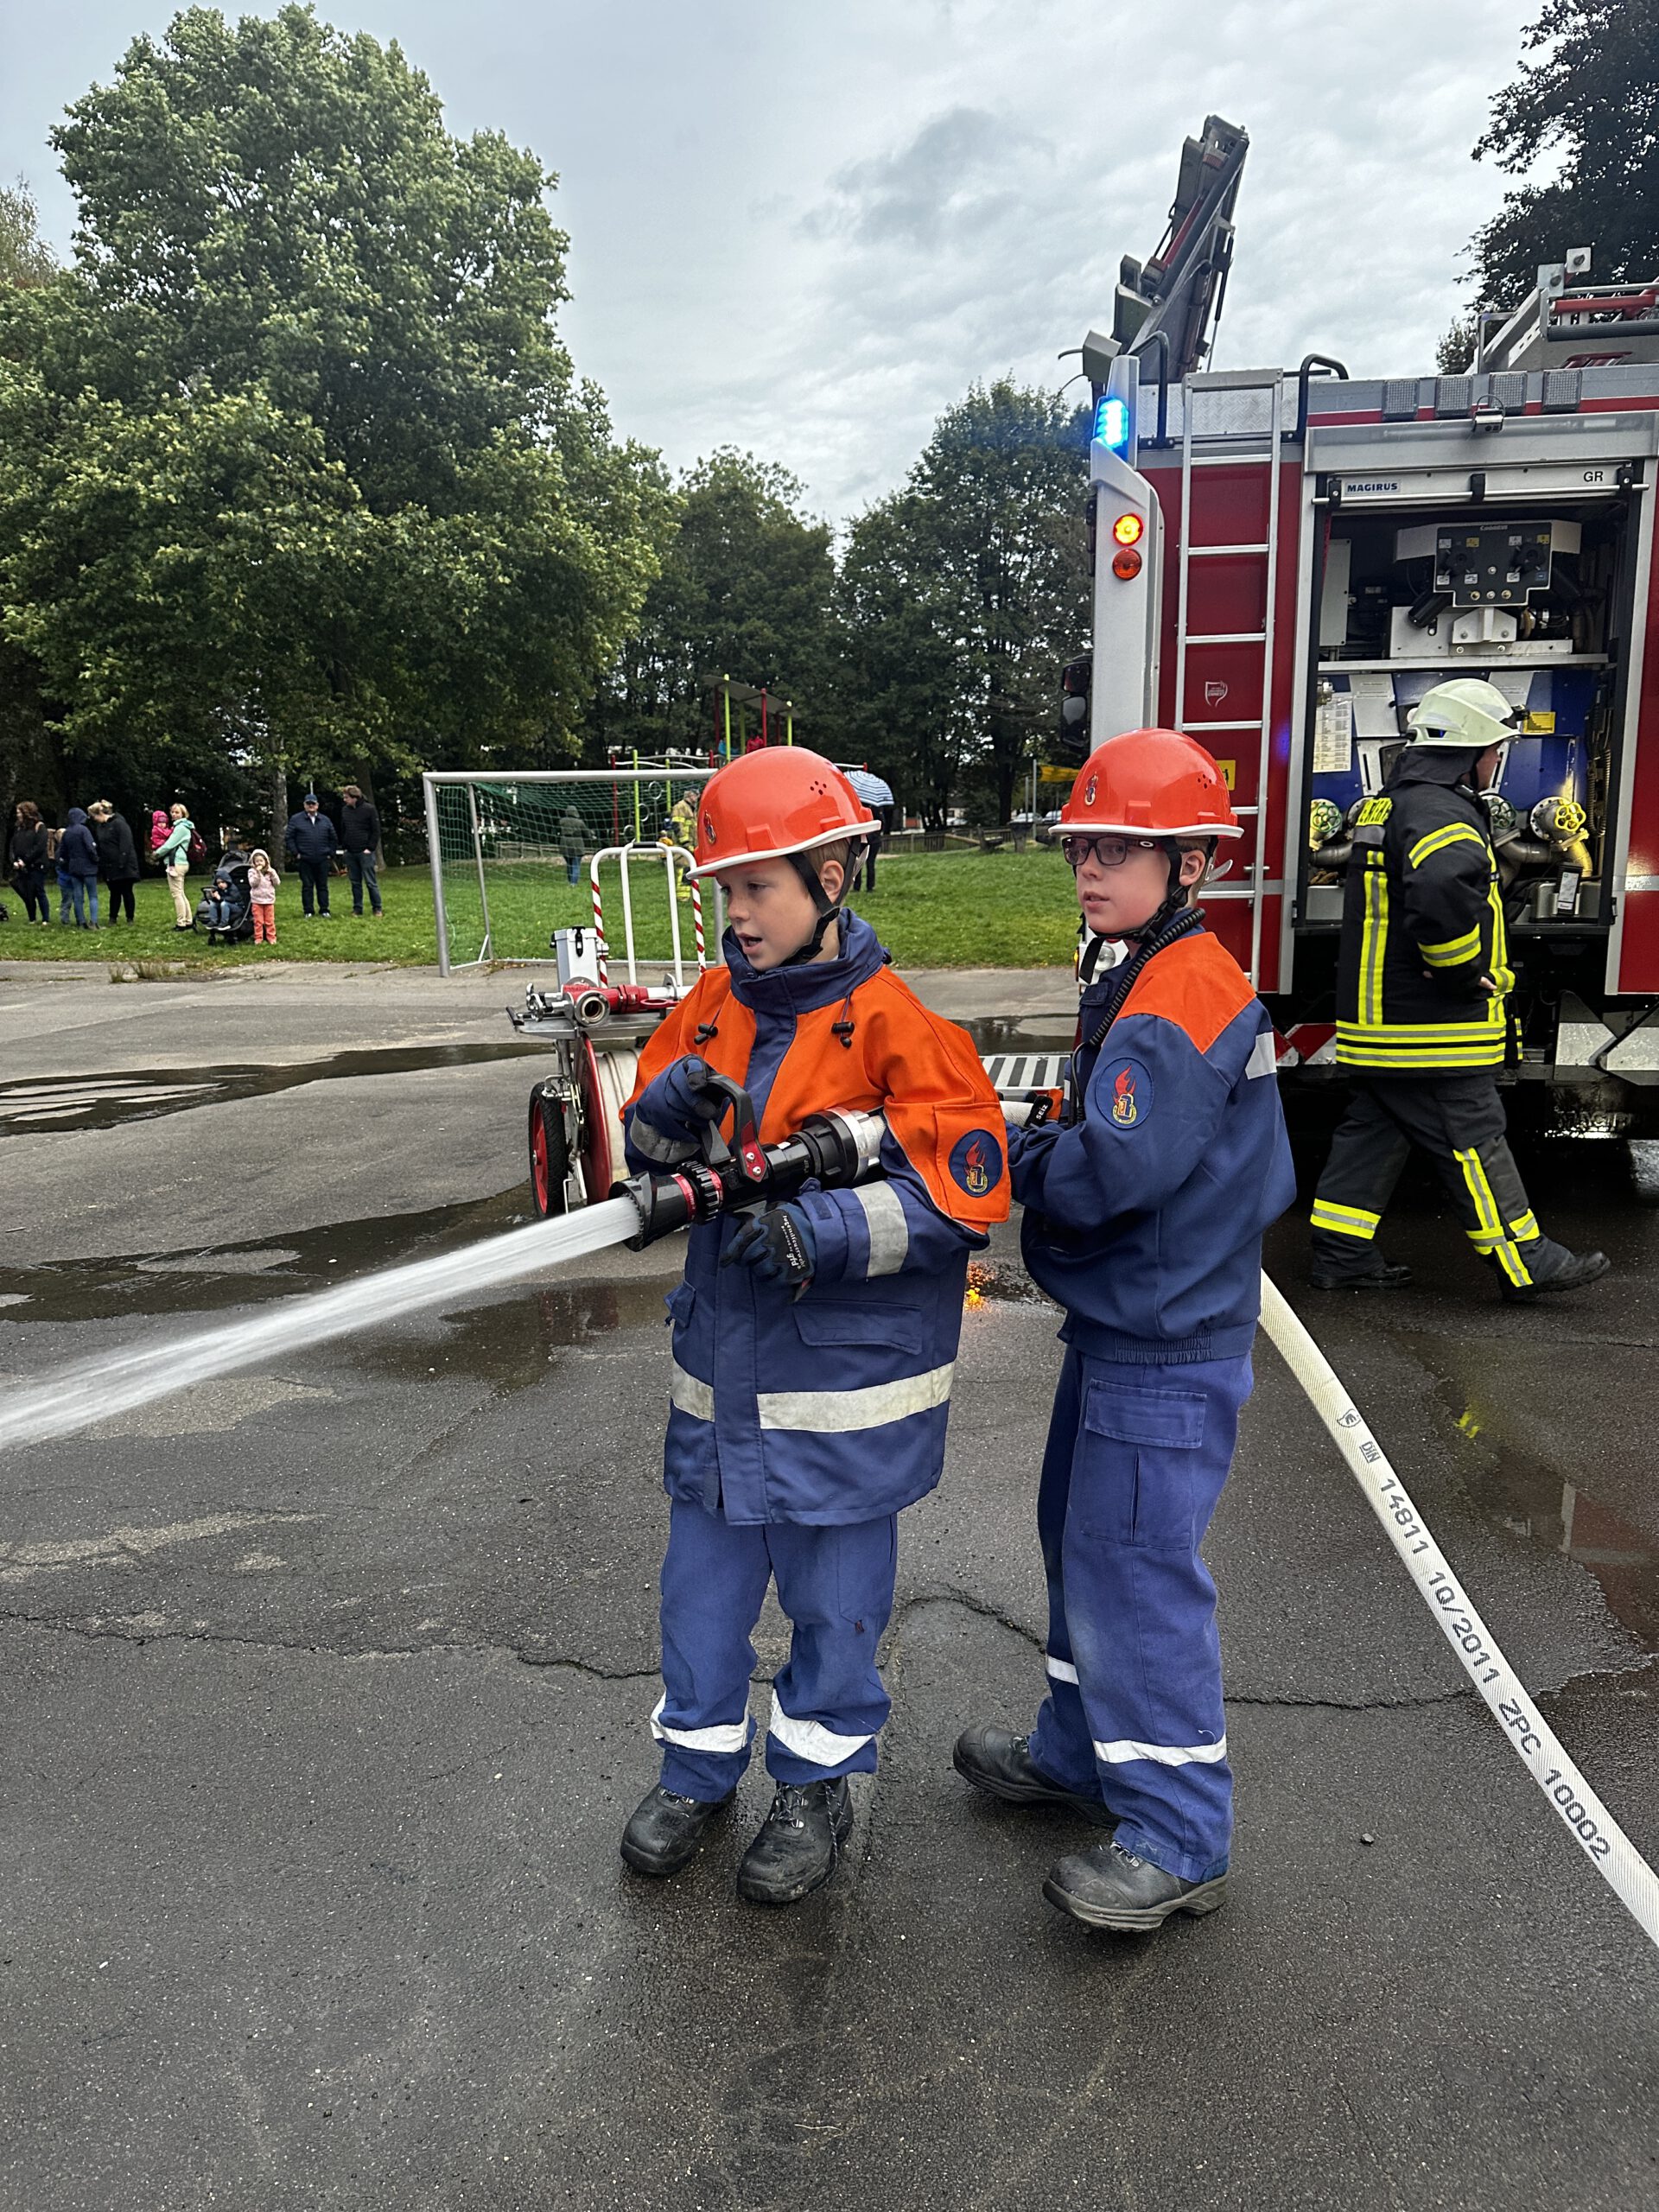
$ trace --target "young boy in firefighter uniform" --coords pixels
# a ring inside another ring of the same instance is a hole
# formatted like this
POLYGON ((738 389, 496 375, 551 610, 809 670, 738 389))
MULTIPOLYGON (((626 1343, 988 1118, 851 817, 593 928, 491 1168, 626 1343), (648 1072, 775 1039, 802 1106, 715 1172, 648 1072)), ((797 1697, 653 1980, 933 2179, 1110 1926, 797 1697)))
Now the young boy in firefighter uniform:
POLYGON ((1380 1220, 1414 1144, 1430 1156, 1476 1252, 1495 1268, 1505 1300, 1524 1301, 1595 1281, 1610 1265, 1600 1252, 1578 1255, 1541 1234, 1510 1152, 1496 1071, 1506 1060, 1510 987, 1503 911, 1483 790, 1490 788, 1517 717, 1502 691, 1482 678, 1459 677, 1432 688, 1408 718, 1409 740, 1379 793, 1365 802, 1354 832, 1338 960, 1336 1060, 1353 1076, 1351 1103, 1335 1136, 1313 1208, 1313 1281, 1319 1289, 1391 1289, 1409 1280, 1409 1268, 1387 1263, 1374 1243, 1380 1220))
POLYGON ((1058 830, 1089 930, 1131 949, 1084 989, 1067 1098, 1059 1121, 1010 1132, 1010 1171, 1029 1274, 1065 1311, 1064 1359, 1041 1474, 1037 1516, 1050 1592, 1046 1697, 1030 1737, 982 1725, 958 1738, 954 1764, 969 1783, 1010 1804, 1065 1806, 1115 1835, 1053 1866, 1043 1885, 1049 1901, 1090 1926, 1126 1932, 1154 1929, 1175 1910, 1205 1915, 1223 1902, 1233 1822, 1214 1587, 1198 1549, 1231 1465, 1238 1414, 1251 1389, 1262 1232, 1294 1198, 1294 1179, 1277 1090, 1273 1029, 1248 980, 1190 903, 1217 840, 1241 834, 1215 761, 1189 737, 1151 728, 1114 737, 1086 760, 1063 811, 1058 830))
POLYGON ((738 1889, 752 1903, 788 1905, 828 1878, 853 1821, 847 1777, 874 1770, 877 1737, 889 1707, 874 1656, 893 1601, 897 1513, 938 1482, 969 1256, 1009 1208, 1001 1110, 969 1037, 925 1007, 894 975, 869 925, 839 903, 870 817, 842 774, 814 752, 772 747, 731 762, 708 782, 696 809, 696 874, 717 878, 728 900, 725 967, 709 970, 646 1046, 625 1120, 630 1162, 658 1173, 690 1160, 725 1103, 708 1088, 710 1069, 744 1085, 765 1144, 791 1135, 810 1114, 840 1107, 885 1115, 880 1179, 850 1189, 808 1189, 794 1200, 691 1229, 683 1282, 670 1298, 674 1359, 665 1461, 671 1529, 662 1579, 663 1694, 651 1723, 663 1751, 660 1779, 626 1823, 621 1854, 640 1873, 670 1875, 694 1856, 711 1818, 730 1802, 751 1752, 751 1636, 771 1580, 793 1630, 788 1661, 774 1681, 765 1757, 777 1789, 768 1818, 741 1862, 738 1889))

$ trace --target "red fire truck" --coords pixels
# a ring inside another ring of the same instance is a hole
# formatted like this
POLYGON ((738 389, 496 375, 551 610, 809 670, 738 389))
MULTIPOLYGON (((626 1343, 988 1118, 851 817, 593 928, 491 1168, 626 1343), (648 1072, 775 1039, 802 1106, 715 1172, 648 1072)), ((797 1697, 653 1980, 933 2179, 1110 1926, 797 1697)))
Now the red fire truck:
POLYGON ((1213 373, 1202 366, 1225 285, 1245 134, 1214 117, 1186 150, 1169 235, 1150 263, 1126 262, 1111 334, 1090 334, 1083 360, 1096 391, 1090 497, 1095 631, 1091 659, 1067 671, 1071 742, 1150 721, 1190 730, 1220 759, 1246 832, 1230 874, 1205 893, 1211 924, 1256 982, 1275 1017, 1284 1068, 1332 1066, 1335 961, 1351 821, 1393 764, 1409 708, 1436 682, 1463 673, 1490 678, 1524 717, 1489 804, 1510 925, 1517 1075, 1572 1089, 1580 1114, 1616 1128, 1659 1097, 1659 578, 1654 562, 1656 457, 1659 455, 1659 284, 1595 284, 1587 248, 1540 270, 1536 290, 1512 315, 1484 318, 1466 373, 1353 378, 1337 359, 1311 354, 1295 368, 1213 373))

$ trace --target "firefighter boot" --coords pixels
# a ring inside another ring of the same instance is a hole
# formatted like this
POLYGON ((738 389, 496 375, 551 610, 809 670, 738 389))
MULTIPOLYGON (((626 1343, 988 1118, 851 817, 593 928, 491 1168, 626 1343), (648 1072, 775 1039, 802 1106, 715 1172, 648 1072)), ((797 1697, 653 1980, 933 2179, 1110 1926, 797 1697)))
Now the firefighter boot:
POLYGON ((731 1806, 735 1792, 712 1802, 675 1795, 659 1784, 652 1789, 635 1809, 625 1828, 620 1846, 622 1859, 635 1872, 654 1877, 668 1876, 685 1866, 700 1849, 705 1831, 715 1815, 731 1806))
MULTIPOLYGON (((1506 1302, 1530 1302, 1542 1294, 1575 1289, 1599 1279, 1610 1270, 1611 1263, 1601 1251, 1578 1255, 1548 1238, 1540 1237, 1517 1249, 1524 1255, 1525 1268, 1532 1281, 1521 1285, 1506 1279, 1502 1283, 1502 1296, 1506 1302)), ((1500 1265, 1494 1255, 1493 1265, 1500 1265)))
POLYGON ((779 1785, 766 1821, 743 1858, 737 1878, 738 1893, 749 1903, 781 1907, 798 1901, 823 1883, 833 1872, 854 1819, 848 1783, 843 1777, 802 1785, 779 1785))
POLYGON ((1402 1287, 1411 1281, 1412 1272, 1408 1265, 1386 1262, 1380 1254, 1369 1255, 1370 1264, 1361 1267, 1338 1264, 1325 1253, 1316 1249, 1311 1263, 1309 1279, 1313 1287, 1324 1290, 1389 1290, 1402 1287))
POLYGON ((1102 1801, 1067 1790, 1044 1773, 1030 1758, 1028 1737, 981 1725, 963 1732, 954 1746, 953 1764, 957 1772, 976 1789, 1015 1806, 1042 1805, 1063 1808, 1096 1825, 1112 1826, 1114 1818, 1102 1801))
POLYGON ((1153 1932, 1178 1910, 1203 1917, 1223 1904, 1228 1878, 1225 1871, 1205 1882, 1187 1882, 1149 1864, 1111 1841, 1061 1859, 1046 1878, 1042 1891, 1050 1903, 1090 1927, 1124 1933, 1153 1932))

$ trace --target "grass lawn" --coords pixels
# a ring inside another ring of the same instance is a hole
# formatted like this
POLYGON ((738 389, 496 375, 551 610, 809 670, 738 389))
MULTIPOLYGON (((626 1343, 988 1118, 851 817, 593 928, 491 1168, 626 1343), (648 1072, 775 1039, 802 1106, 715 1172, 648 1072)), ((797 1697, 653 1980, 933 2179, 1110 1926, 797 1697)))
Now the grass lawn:
MULTIPOLYGON (((1014 966, 1069 965, 1077 923, 1071 876, 1056 850, 1034 848, 1021 854, 882 856, 876 890, 854 900, 901 966, 1014 966)), ((276 946, 208 946, 205 933, 176 934, 167 887, 159 876, 145 877, 136 888, 137 921, 104 925, 97 933, 24 924, 21 901, 9 887, 0 893, 10 918, 0 930, 0 958, 99 958, 116 967, 153 963, 217 968, 270 959, 435 964, 436 950, 429 872, 416 867, 387 870, 383 878, 384 918, 354 917, 344 874, 331 884, 331 919, 307 919, 302 915, 297 876, 285 874, 276 906, 276 946)), ((493 956, 503 960, 546 956, 553 928, 592 922, 588 880, 572 889, 558 863, 489 863, 486 871, 493 956)), ((446 899, 452 955, 456 963, 476 958, 483 938, 476 876, 446 869, 446 899)), ((661 959, 670 951, 661 876, 642 868, 634 874, 636 940, 642 957, 661 959)), ((620 943, 620 906, 613 876, 605 885, 606 923, 613 941, 620 943)), ((194 872, 185 887, 194 904, 208 877, 194 872)), ((680 907, 686 953, 691 949, 690 907, 680 907)))

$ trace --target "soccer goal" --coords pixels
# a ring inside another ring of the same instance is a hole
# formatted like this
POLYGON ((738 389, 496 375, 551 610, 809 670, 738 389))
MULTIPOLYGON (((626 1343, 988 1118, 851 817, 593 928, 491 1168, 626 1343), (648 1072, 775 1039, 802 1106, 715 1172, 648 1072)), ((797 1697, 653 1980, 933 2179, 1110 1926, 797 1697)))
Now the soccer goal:
MULTIPOLYGON (((490 777, 459 772, 429 772, 423 779, 441 974, 498 961, 550 963, 554 930, 594 925, 596 889, 606 896, 607 925, 627 895, 617 849, 688 846, 692 839, 696 791, 715 771, 709 766, 668 761, 602 770, 537 771, 490 777), (594 855, 612 855, 601 861, 594 880, 594 855)), ((639 963, 671 962, 679 949, 678 909, 689 902, 683 878, 685 856, 665 855, 668 893, 629 900, 628 927, 639 963)))

